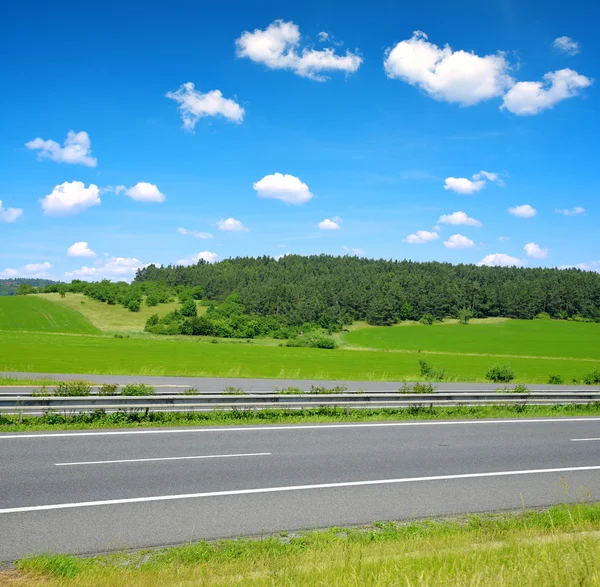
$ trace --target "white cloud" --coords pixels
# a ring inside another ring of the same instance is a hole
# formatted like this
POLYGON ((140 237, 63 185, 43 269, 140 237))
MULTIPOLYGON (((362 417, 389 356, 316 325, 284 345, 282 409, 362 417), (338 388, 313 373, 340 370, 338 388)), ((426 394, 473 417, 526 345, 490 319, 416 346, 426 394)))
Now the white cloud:
POLYGON ((277 173, 266 176, 252 185, 257 192, 258 197, 278 199, 288 204, 299 205, 309 201, 313 196, 306 184, 302 182, 299 178, 292 175, 277 173))
POLYGON ((585 263, 580 263, 576 265, 564 266, 559 267, 562 269, 574 268, 579 269, 585 271, 592 271, 600 273, 600 260, 596 260, 598 261, 593 261, 585 263))
POLYGON ((580 90, 590 86, 593 80, 568 68, 545 74, 542 81, 534 82, 518 82, 505 94, 501 108, 518 115, 536 115, 544 110, 553 108, 555 104, 567 99, 579 95, 580 90))
POLYGON ((138 182, 136 185, 128 189, 124 186, 117 186, 115 189, 117 194, 123 193, 134 200, 140 202, 146 202, 161 203, 165 201, 166 197, 160 191, 156 185, 145 182, 138 182))
POLYGON ((469 248, 475 246, 475 243, 470 239, 463 235, 459 234, 455 234, 447 238, 449 239, 442 244, 448 248, 454 249, 458 249, 469 248))
POLYGON ((522 260, 502 253, 489 254, 476 265, 483 266, 481 265, 490 266, 501 266, 506 267, 513 266, 520 267, 524 264, 522 260))
POLYGON ((197 238, 205 240, 213 238, 213 236, 211 233, 194 231, 183 228, 179 227, 181 228, 177 228, 177 232, 180 234, 193 236, 197 238))
POLYGON ((411 39, 399 42, 395 47, 388 49, 384 63, 385 70, 388 77, 398 79, 419 87, 436 100, 458 103, 466 107, 501 95, 515 82, 509 74, 510 66, 502 53, 481 57, 472 52, 460 50, 454 51, 447 45, 441 48, 427 41, 427 35, 421 31, 415 31, 411 39))
POLYGON ((36 263, 28 264, 18 269, 8 268, 0 272, 0 278, 9 278, 21 276, 32 278, 36 277, 39 278, 45 278, 50 276, 47 270, 52 269, 52 264, 48 262, 41 263, 36 263))
MULTIPOLYGON (((324 81, 328 79, 322 72, 342 71, 348 74, 356 71, 362 63, 362 59, 357 53, 353 53, 348 50, 344 55, 337 55, 334 48, 325 48, 321 50, 305 47, 300 49, 301 35, 298 26, 291 21, 275 20, 265 30, 257 29, 253 32, 245 31, 236 41, 236 56, 241 57, 246 57, 257 63, 261 63, 272 69, 289 69, 298 75, 318 81, 324 81)), ((319 41, 325 41, 330 37, 325 33, 319 33, 319 41)))
POLYGON ((23 210, 19 208, 4 208, 3 205, 2 200, 0 200, 0 222, 5 222, 10 223, 15 221, 22 216, 23 210))
POLYGON ((147 266, 139 260, 134 258, 112 257, 108 257, 98 262, 98 265, 92 267, 84 266, 78 269, 69 272, 65 272, 64 277, 71 278, 95 280, 107 278, 116 278, 114 279, 129 281, 135 277, 137 270, 147 266))
POLYGON ((319 32, 317 35, 319 41, 321 42, 325 42, 329 40, 329 34, 326 32, 319 32))
POLYGON ((439 234, 435 232, 429 232, 424 230, 420 230, 415 233, 409 235, 402 241, 410 244, 424 244, 431 241, 439 239, 439 234))
POLYGON ((197 264, 201 260, 205 261, 209 263, 214 263, 218 257, 217 253, 207 251, 203 251, 186 258, 181 259, 177 261, 176 265, 190 265, 197 264))
POLYGON ((291 252, 287 252, 282 254, 273 256, 273 258, 277 261, 278 261, 284 257, 287 256, 291 255, 291 252))
POLYGON ((340 225, 342 221, 340 217, 335 217, 331 219, 326 218, 318 224, 319 229, 324 230, 337 230, 342 229, 340 225))
POLYGON ((67 249, 68 256, 85 257, 95 257, 96 253, 90 249, 87 242, 82 241, 80 242, 76 242, 67 249))
POLYGON ((477 192, 481 190, 485 187, 487 181, 493 182, 502 187, 505 185, 499 174, 495 172, 488 172, 483 170, 472 176, 472 179, 464 178, 449 177, 445 179, 444 189, 465 195, 469 195, 477 192))
POLYGON ((24 145, 29 149, 34 150, 39 150, 38 158, 41 159, 47 158, 60 163, 81 164, 90 167, 96 167, 97 163, 97 159, 91 156, 91 142, 86 131, 77 132, 69 131, 62 148, 59 143, 52 140, 44 140, 38 137, 24 145))
POLYGON ((194 83, 188 82, 183 84, 174 92, 167 92, 166 97, 172 99, 178 103, 184 129, 193 132, 195 126, 200 118, 210 116, 221 116, 234 122, 241 123, 245 113, 244 109, 236 102, 232 99, 224 98, 222 92, 218 90, 214 90, 204 93, 195 90, 194 83))
POLYGON ((242 222, 231 217, 227 219, 222 219, 217 222, 217 226, 221 231, 240 232, 247 232, 250 230, 244 226, 242 222))
POLYGON ((66 215, 78 213, 92 206, 99 205, 101 202, 99 195, 99 188, 92 183, 87 189, 82 181, 65 182, 56 186, 51 193, 40 200, 42 209, 46 215, 66 215))
POLYGON ((354 248, 344 245, 343 248, 345 252, 357 256, 364 256, 366 255, 365 251, 359 248, 354 248))
POLYGON ((586 213, 585 212, 585 208, 577 206, 570 210, 568 209, 555 209, 556 213, 568 216, 572 216, 582 214, 586 213))
POLYGON ((508 210, 511 215, 522 218, 529 218, 534 217, 537 213, 536 209, 529 205, 530 204, 526 204, 510 208, 508 210))
POLYGON ((483 226, 481 222, 475 219, 470 217, 465 213, 461 211, 458 211, 448 215, 443 215, 438 219, 438 223, 454 225, 458 225, 473 226, 479 227, 483 226))
POLYGON ((567 36, 562 36, 557 38, 553 41, 552 46, 557 50, 565 53, 570 56, 573 56, 580 53, 580 47, 578 42, 567 36))
POLYGON ((479 191, 485 187, 485 181, 482 180, 472 181, 467 178, 461 178, 449 177, 445 179, 444 189, 456 192, 457 193, 465 195, 469 195, 479 191))
POLYGON ((510 240, 511 237, 505 236, 499 236, 498 239, 499 241, 503 241, 510 240))
POLYGON ((525 245, 524 249, 528 257, 530 257, 543 259, 548 257, 548 249, 543 249, 537 244, 532 242, 525 245))

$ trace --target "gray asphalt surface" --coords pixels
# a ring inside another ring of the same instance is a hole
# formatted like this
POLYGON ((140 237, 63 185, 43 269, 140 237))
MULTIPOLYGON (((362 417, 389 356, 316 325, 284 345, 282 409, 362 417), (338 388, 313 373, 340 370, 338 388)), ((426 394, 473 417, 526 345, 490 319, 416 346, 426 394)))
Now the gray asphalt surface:
POLYGON ((589 499, 600 500, 600 439, 600 417, 579 419, 393 423, 65 432, 61 433, 0 434, 0 559, 5 561, 40 552, 88 553, 180 543, 201 538, 215 538, 396 519, 532 507, 579 499, 587 490, 589 499), (591 470, 563 470, 576 467, 596 467, 591 470), (319 484, 348 484, 324 487, 319 484))
MULTIPOLYGON (((334 380, 303 380, 281 379, 181 377, 72 374, 35 373, 13 372, 0 372, 0 377, 5 378, 30 379, 69 380, 83 379, 93 383, 116 383, 120 384, 137 383, 145 383, 156 386, 165 385, 179 386, 183 389, 193 387, 202 392, 220 392, 229 386, 241 388, 247 392, 271 392, 276 388, 280 389, 291 386, 297 386, 306 390, 312 385, 330 387, 341 385, 346 386, 349 391, 397 391, 403 382, 352 381, 334 380)), ((435 382, 437 392, 453 392, 461 390, 466 392, 479 391, 494 391, 504 385, 491 383, 485 383, 435 382)), ((585 391, 600 390, 600 386, 532 384, 526 386, 532 391, 549 391, 578 390, 585 391)), ((7 393, 14 394, 15 388, 0 387, 0 394, 7 393)))

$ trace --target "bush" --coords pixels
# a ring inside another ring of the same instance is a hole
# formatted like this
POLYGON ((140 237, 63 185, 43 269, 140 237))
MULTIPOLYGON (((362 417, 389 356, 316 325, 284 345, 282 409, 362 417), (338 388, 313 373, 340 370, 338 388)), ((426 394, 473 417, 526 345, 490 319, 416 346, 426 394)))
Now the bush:
POLYGON ((485 376, 486 379, 490 381, 495 382, 507 383, 515 379, 515 373, 511 366, 507 364, 493 364, 488 370, 485 376))
POLYGON ((424 360, 419 360, 421 376, 425 378, 437 381, 442 381, 445 376, 445 368, 436 368, 424 360))
POLYGON ((145 384, 129 384, 125 385, 121 391, 121 396, 146 396, 155 394, 155 387, 145 384))
POLYGON ((433 315, 429 313, 425 313, 421 318, 420 320, 421 324, 427 325, 431 325, 434 323, 435 319, 433 315))
POLYGON ((84 381, 66 381, 64 382, 59 382, 54 390, 53 395, 58 396, 70 397, 87 396, 91 395, 92 387, 91 385, 84 381))
POLYGON ((293 386, 289 386, 280 390, 275 389, 275 393, 283 395, 300 395, 306 393, 301 388, 293 386))
POLYGON ((460 323, 465 325, 469 323, 469 321, 473 316, 473 312, 469 309, 464 309, 458 310, 457 317, 460 323))
POLYGON ((226 395, 244 395, 247 393, 241 388, 237 388, 233 386, 228 386, 223 390, 223 394, 226 395))
POLYGON ((197 317, 197 310, 195 302, 193 298, 187 298, 182 304, 180 310, 182 316, 187 317, 197 317))
POLYGON ((324 335, 312 334, 308 336, 296 337, 288 340, 285 346, 290 347, 304 347, 328 349, 335 349, 337 346, 336 341, 332 338, 324 335))
POLYGON ((159 318, 158 314, 152 314, 151 317, 150 315, 146 321, 145 328, 147 332, 150 327, 155 326, 159 323, 159 318))
POLYGON ((314 394, 340 394, 346 392, 348 388, 346 386, 340 385, 330 388, 322 386, 317 386, 311 385, 309 393, 314 394))
POLYGON ((587 385, 595 385, 600 384, 600 369, 595 368, 583 377, 583 383, 587 385))
POLYGON ((535 319, 542 320, 550 320, 551 318, 550 314, 546 312, 540 312, 542 313, 538 313, 535 317, 535 319))
POLYGON ((434 393, 436 387, 429 383, 416 383, 413 385, 405 382, 399 390, 399 394, 429 394, 434 393))
POLYGON ((118 394, 118 388, 119 388, 118 384, 104 384, 99 388, 98 395, 103 396, 113 396, 118 394))
POLYGON ((554 385, 559 385, 564 383, 564 381, 561 375, 557 374, 550 374, 549 376, 548 383, 554 385))

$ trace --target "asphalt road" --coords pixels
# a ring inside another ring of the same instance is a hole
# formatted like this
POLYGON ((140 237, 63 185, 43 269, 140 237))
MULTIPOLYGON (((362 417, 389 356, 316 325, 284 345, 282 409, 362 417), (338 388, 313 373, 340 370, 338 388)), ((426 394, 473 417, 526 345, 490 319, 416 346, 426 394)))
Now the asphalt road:
MULTIPOLYGON (((120 384, 137 383, 145 383, 157 386, 177 386, 183 389, 193 387, 202 392, 220 392, 230 385, 251 393, 272 392, 276 388, 295 386, 308 390, 313 385, 317 386, 334 387, 340 385, 347 387, 349 391, 397 391, 403 382, 323 380, 264 379, 248 378, 212 378, 190 377, 140 376, 41 373, 14 372, 0 372, 0 378, 67 380, 84 380, 94 383, 116 383, 120 384)), ((476 391, 494 391, 504 385, 491 383, 479 383, 441 382, 435 384, 437 392, 476 391)), ((600 390, 599 386, 531 384, 526 386, 532 391, 587 391, 600 390)), ((0 387, 0 395, 4 393, 12 395, 19 390, 15 387, 0 387)))
POLYGON ((0 434, 0 559, 5 561, 40 552, 88 553, 180 543, 195 539, 224 537, 397 519, 541 506, 581 498, 600 500, 600 418, 392 423, 66 432, 62 433, 0 434))

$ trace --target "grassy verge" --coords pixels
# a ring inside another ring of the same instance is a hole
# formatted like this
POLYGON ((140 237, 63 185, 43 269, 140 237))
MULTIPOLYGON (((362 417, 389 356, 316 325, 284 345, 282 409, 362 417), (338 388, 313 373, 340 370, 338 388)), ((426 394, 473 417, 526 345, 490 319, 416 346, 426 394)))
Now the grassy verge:
POLYGON ((51 412, 39 417, 25 416, 20 423, 17 416, 0 415, 0 432, 13 432, 59 430, 72 430, 127 427, 210 426, 283 424, 301 424, 335 422, 360 422, 426 420, 456 420, 496 418, 600 416, 600 403, 581 405, 566 404, 562 405, 540 406, 518 404, 502 406, 469 406, 443 407, 415 406, 407 408, 397 408, 354 410, 332 407, 313 408, 297 410, 288 409, 240 410, 201 412, 149 412, 132 410, 107 414, 101 410, 91 413, 78 414, 51 412))
POLYGON ((545 586, 600 585, 600 504, 559 505, 544 511, 525 511, 519 514, 481 515, 449 520, 404 523, 390 522, 359 528, 339 528, 295 534, 212 542, 203 541, 178 547, 84 558, 61 555, 36 556, 19 561, 15 572, 5 572, 6 584, 19 585, 77 586, 92 585, 99 587, 117 585, 139 586, 202 585, 446 585, 528 585, 545 586))
POLYGON ((550 373, 561 375, 564 381, 570 382, 574 376, 580 378, 600 363, 585 359, 525 358, 502 359, 494 356, 479 356, 449 353, 441 355, 415 351, 405 352, 386 351, 332 350, 262 346, 255 344, 212 344, 206 341, 157 339, 117 338, 84 335, 74 336, 0 331, 0 370, 7 372, 80 373, 94 374, 223 377, 375 381, 409 381, 422 380, 418 360, 423 359, 445 370, 447 381, 484 381, 486 373, 491 364, 509 362, 516 374, 515 383, 547 383, 550 373))
POLYGON ((12 378, 0 377, 0 386, 40 386, 44 385, 48 386, 55 385, 59 382, 57 380, 49 379, 28 379, 12 378))

